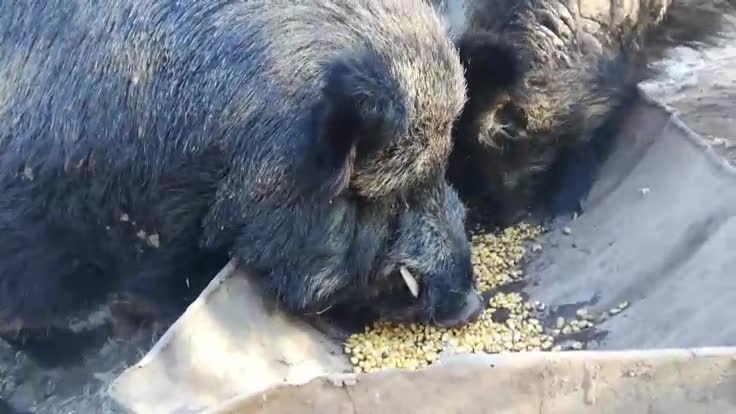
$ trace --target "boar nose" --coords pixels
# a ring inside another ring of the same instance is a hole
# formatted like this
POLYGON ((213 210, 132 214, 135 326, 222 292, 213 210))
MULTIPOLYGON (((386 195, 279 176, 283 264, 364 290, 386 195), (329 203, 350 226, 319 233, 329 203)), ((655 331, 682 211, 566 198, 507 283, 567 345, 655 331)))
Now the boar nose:
POLYGON ((435 322, 440 328, 451 328, 471 322, 477 319, 484 307, 484 302, 481 296, 472 289, 465 297, 464 304, 457 313, 443 319, 437 320, 435 322))

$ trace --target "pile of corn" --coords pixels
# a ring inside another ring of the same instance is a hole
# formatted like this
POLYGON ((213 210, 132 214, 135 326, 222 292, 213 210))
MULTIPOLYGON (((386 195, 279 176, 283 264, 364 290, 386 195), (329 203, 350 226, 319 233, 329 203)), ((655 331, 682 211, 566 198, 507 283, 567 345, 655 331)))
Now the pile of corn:
MULTIPOLYGON (((477 288, 482 292, 521 280, 524 274, 517 267, 527 252, 524 244, 539 237, 542 232, 542 228, 523 224, 505 229, 499 234, 480 232, 474 232, 470 238, 472 249, 472 260, 477 280, 477 288)), ((532 250, 541 249, 540 245, 533 245, 532 250)))
MULTIPOLYGON (((351 337, 346 341, 345 349, 356 372, 370 372, 388 368, 402 368, 415 369, 424 367, 438 360, 440 352, 486 352, 493 353, 535 350, 556 350, 553 337, 546 333, 540 321, 535 318, 535 313, 544 310, 544 304, 525 303, 518 293, 498 293, 490 299, 488 307, 475 322, 453 329, 442 329, 425 325, 403 325, 380 322, 351 337)), ((479 290, 485 291, 521 280, 524 274, 517 268, 526 253, 525 244, 541 234, 542 228, 522 224, 505 230, 499 234, 477 233, 471 235, 473 250, 473 262, 476 272, 479 290)), ((542 247, 538 246, 532 246, 533 251, 542 247)))

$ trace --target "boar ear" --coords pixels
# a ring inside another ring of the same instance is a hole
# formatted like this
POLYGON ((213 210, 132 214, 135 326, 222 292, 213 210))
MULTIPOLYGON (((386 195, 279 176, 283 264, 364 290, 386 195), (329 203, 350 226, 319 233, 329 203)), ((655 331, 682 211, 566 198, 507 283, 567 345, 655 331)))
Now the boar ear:
POLYGON ((321 99, 316 115, 318 138, 333 165, 345 166, 354 158, 359 160, 370 156, 383 149, 403 133, 406 128, 406 112, 400 95, 401 91, 394 78, 388 73, 386 64, 374 54, 366 53, 356 57, 342 58, 328 64, 325 73, 321 99))
POLYGON ((464 34, 457 42, 457 46, 462 64, 465 70, 465 76, 469 98, 475 105, 484 106, 495 106, 498 97, 516 86, 526 74, 520 57, 513 46, 503 41, 499 36, 487 31, 475 31, 464 34))

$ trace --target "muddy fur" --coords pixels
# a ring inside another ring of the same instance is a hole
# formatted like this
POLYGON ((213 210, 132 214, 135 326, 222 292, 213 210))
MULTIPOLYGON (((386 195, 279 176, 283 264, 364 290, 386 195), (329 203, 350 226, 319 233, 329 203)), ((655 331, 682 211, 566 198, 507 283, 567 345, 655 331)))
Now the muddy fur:
MULTIPOLYGON (((477 102, 455 127, 455 146, 448 176, 460 190, 464 200, 492 207, 500 224, 512 223, 531 208, 552 205, 552 214, 568 213, 577 208, 588 186, 580 181, 591 181, 595 172, 588 169, 599 164, 606 151, 604 137, 613 135, 617 125, 637 93, 636 84, 653 75, 649 63, 659 58, 669 49, 677 45, 702 46, 720 39, 727 25, 724 15, 733 8, 733 1, 675 0, 671 3, 645 2, 639 14, 617 22, 601 23, 597 32, 584 26, 576 11, 560 0, 432 0, 433 4, 443 13, 447 27, 460 50, 465 39, 481 33, 491 32, 520 54, 522 62, 518 67, 522 81, 507 84, 508 101, 493 99, 477 102), (564 199, 550 197, 566 186, 576 187, 580 191, 564 191, 564 199)), ((498 55, 498 46, 474 54, 498 55)), ((489 73, 488 81, 496 84, 496 73, 489 73)), ((468 84, 480 83, 474 73, 468 84)))
POLYGON ((374 313, 384 318, 454 324, 469 316, 467 298, 475 294, 468 242, 463 228, 465 209, 444 176, 450 152, 452 126, 465 102, 465 83, 459 55, 433 9, 420 0, 293 1, 33 0, 0 2, 0 222, 0 330, 5 332, 63 326, 69 319, 111 295, 134 311, 175 316, 183 307, 169 306, 164 298, 185 288, 193 297, 229 256, 259 276, 265 289, 281 307, 296 314, 314 314, 331 308, 374 313), (412 298, 397 272, 401 265, 411 269, 422 288, 418 299, 412 298))

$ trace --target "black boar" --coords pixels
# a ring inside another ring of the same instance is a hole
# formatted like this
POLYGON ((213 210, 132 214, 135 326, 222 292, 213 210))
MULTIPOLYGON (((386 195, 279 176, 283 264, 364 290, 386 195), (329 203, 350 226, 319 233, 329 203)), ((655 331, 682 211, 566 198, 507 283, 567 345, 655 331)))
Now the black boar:
POLYGON ((499 224, 508 224, 530 209, 542 207, 552 214, 570 213, 580 208, 579 204, 606 153, 609 140, 636 94, 639 82, 654 74, 649 64, 670 48, 680 45, 702 46, 720 38, 727 26, 724 16, 732 9, 732 0, 668 0, 654 1, 632 0, 621 3, 555 0, 429 0, 442 14, 448 30, 454 39, 467 70, 468 105, 454 128, 455 145, 447 175, 466 201, 480 201, 496 210, 499 224), (508 69, 504 84, 498 83, 498 69, 487 69, 482 62, 494 61, 499 55, 499 43, 519 57, 508 69), (596 11, 602 16, 586 19, 583 14, 596 11))
POLYGON ((422 0, 197 1, 193 0, 30 0, 0 2, 0 325, 4 331, 54 325, 110 294, 153 305, 156 313, 165 310, 162 294, 185 283, 184 276, 208 257, 224 251, 255 272, 275 299, 291 313, 310 314, 333 308, 366 310, 386 319, 425 321, 449 327, 472 319, 483 307, 475 290, 468 242, 463 227, 464 207, 445 179, 453 124, 465 102, 465 82, 459 56, 435 11, 422 0))

